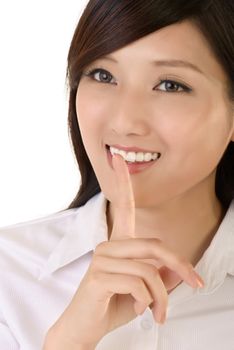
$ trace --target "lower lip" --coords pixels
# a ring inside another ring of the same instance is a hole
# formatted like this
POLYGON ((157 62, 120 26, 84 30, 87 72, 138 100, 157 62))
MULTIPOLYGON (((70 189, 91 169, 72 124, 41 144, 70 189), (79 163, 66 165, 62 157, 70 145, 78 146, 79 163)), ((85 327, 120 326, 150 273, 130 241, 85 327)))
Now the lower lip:
MULTIPOLYGON (((147 162, 132 163, 126 162, 130 174, 133 174, 141 172, 147 169, 153 165, 155 164, 158 159, 154 160, 147 162)), ((110 151, 110 149, 106 148, 107 152, 107 156, 109 164, 113 170, 112 159, 112 155, 110 151)))

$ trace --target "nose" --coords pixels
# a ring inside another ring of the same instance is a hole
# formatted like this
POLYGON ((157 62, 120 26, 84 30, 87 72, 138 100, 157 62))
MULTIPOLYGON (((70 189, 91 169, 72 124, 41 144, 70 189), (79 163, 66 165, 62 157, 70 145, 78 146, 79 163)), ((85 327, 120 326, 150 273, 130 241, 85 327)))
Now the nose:
POLYGON ((149 133, 150 129, 147 116, 147 108, 146 103, 140 93, 135 91, 125 90, 119 95, 112 113, 111 124, 111 128, 116 134, 123 135, 131 135, 131 134, 143 136, 147 135, 149 133))

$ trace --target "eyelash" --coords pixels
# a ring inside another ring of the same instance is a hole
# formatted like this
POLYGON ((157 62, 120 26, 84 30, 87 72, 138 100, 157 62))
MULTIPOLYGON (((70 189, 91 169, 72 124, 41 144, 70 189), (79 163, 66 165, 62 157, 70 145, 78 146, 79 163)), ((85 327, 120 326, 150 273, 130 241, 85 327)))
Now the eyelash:
MULTIPOLYGON (((94 75, 97 73, 101 72, 107 74, 108 76, 113 78, 111 74, 107 71, 105 69, 99 68, 92 68, 82 74, 88 77, 89 77, 95 81, 102 84, 109 84, 109 82, 104 82, 94 79, 94 75)), ((166 76, 165 79, 161 79, 159 85, 166 82, 172 83, 179 87, 183 88, 183 91, 175 91, 174 93, 183 93, 188 93, 192 91, 192 89, 183 84, 173 80, 169 79, 166 76)), ((171 93, 173 93, 174 92, 166 91, 165 91, 157 90, 162 93, 166 92, 171 93)))

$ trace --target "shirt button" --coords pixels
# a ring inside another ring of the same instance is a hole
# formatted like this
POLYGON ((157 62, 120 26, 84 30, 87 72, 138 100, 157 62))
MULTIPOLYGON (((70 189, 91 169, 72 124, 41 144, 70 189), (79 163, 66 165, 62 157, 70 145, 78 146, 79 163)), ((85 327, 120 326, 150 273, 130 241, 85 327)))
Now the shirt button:
POLYGON ((148 330, 152 328, 153 326, 153 321, 148 319, 144 319, 142 320, 141 321, 141 326, 144 330, 148 330))

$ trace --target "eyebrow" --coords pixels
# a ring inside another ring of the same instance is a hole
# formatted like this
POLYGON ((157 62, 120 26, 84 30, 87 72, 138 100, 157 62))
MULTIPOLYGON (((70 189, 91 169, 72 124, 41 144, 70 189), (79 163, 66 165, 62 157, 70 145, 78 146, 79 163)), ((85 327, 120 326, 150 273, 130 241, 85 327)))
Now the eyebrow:
MULTIPOLYGON (((192 63, 191 63, 187 61, 171 59, 169 60, 156 60, 149 62, 153 65, 157 66, 176 67, 188 68, 193 70, 201 74, 205 75, 205 73, 198 67, 192 63)), ((116 63, 118 63, 118 61, 112 57, 110 56, 102 56, 104 57, 100 57, 100 59, 104 59, 112 61, 116 63)))

